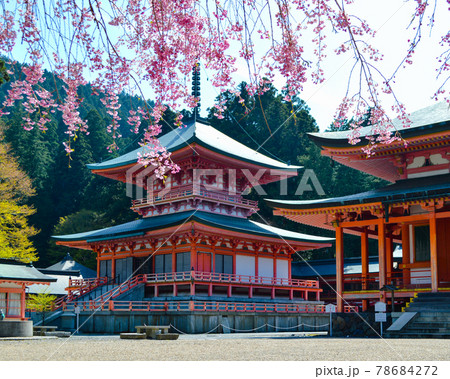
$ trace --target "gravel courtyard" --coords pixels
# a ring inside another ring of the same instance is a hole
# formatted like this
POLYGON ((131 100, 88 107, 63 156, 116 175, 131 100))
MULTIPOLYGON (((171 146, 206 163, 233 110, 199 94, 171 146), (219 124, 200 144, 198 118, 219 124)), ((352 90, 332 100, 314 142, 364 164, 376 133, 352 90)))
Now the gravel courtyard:
POLYGON ((0 360, 5 361, 21 360, 52 361, 64 360, 87 361, 208 361, 250 361, 254 360, 267 361, 336 361, 347 360, 370 361, 378 360, 387 361, 391 360, 402 361, 414 360, 443 361, 449 360, 450 340, 410 339, 357 339, 309 337, 290 335, 259 336, 255 334, 246 336, 182 335, 175 341, 139 340, 122 340, 117 336, 75 336, 68 338, 46 338, 22 340, 0 340, 0 360))

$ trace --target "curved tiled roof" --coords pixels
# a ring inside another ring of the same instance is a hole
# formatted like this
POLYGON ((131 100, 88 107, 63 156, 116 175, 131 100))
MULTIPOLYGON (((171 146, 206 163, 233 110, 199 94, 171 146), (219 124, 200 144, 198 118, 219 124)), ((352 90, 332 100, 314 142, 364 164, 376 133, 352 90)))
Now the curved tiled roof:
MULTIPOLYGON (((239 160, 245 161, 265 167, 277 169, 299 170, 303 166, 292 166, 271 158, 252 149, 231 138, 204 122, 191 120, 185 127, 175 129, 159 138, 160 143, 169 151, 173 152, 189 145, 195 143, 209 149, 239 160)), ((145 150, 149 151, 149 147, 140 147, 140 148, 116 158, 100 163, 86 165, 90 170, 98 170, 119 167, 137 163, 138 159, 138 153, 142 154, 145 150)))
POLYGON ((450 174, 445 174, 428 177, 400 180, 393 184, 374 190, 340 197, 311 200, 284 200, 266 199, 265 201, 273 208, 296 209, 329 208, 334 207, 368 203, 379 202, 398 202, 412 200, 417 197, 422 198, 450 195, 450 174))
POLYGON ((74 270, 79 272, 83 278, 91 278, 96 277, 96 271, 93 270, 77 262, 71 257, 70 253, 69 252, 61 261, 50 266, 44 269, 50 271, 50 270, 61 271, 70 271, 74 270))
MULTIPOLYGON (((439 131, 449 130, 450 126, 450 105, 446 102, 441 102, 411 113, 409 118, 411 122, 411 126, 405 129, 402 123, 398 118, 392 121, 394 128, 399 131, 403 138, 409 138, 427 134, 441 132, 439 131)), ((316 133, 308 133, 311 139, 319 146, 332 146, 337 147, 339 146, 352 147, 348 142, 348 138, 351 131, 343 131, 316 133)), ((361 141, 354 146, 366 145, 368 141, 362 137, 373 135, 372 126, 368 126, 361 129, 360 133, 361 141)))
POLYGON ((105 240, 110 240, 133 236, 143 235, 146 231, 161 229, 181 224, 187 221, 195 221, 204 224, 222 229, 229 230, 267 237, 315 243, 329 243, 335 240, 333 238, 319 237, 285 230, 246 219, 198 211, 187 211, 178 213, 146 218, 107 228, 90 232, 58 236, 52 237, 60 241, 86 241, 87 243, 105 240))
POLYGON ((0 259, 0 280, 12 281, 44 283, 54 282, 57 280, 49 276, 43 274, 30 264, 28 264, 8 259, 0 259))

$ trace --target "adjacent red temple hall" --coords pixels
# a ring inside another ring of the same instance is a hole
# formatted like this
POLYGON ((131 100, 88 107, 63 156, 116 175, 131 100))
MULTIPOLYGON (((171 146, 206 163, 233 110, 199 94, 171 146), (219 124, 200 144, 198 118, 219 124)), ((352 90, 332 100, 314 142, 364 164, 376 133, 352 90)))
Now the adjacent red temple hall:
POLYGON ((336 284, 338 309, 342 312, 344 300, 350 303, 361 302, 364 310, 374 301, 390 301, 391 292, 379 291, 386 285, 394 284, 398 289, 395 294, 396 299, 406 300, 421 292, 450 291, 450 116, 449 103, 440 103, 411 114, 412 126, 406 129, 396 119, 394 123, 403 140, 386 145, 378 145, 370 158, 361 150, 361 146, 368 141, 363 137, 370 134, 371 127, 362 128, 362 142, 354 146, 348 144, 348 132, 312 133, 309 137, 322 148, 322 154, 330 157, 338 162, 394 183, 383 188, 344 197, 305 201, 268 200, 269 205, 275 209, 274 214, 283 216, 296 222, 336 231, 336 284), (344 290, 344 253, 343 232, 360 236, 362 273, 359 283, 359 289, 344 290), (379 271, 376 275, 368 273, 369 255, 368 238, 378 239, 378 254, 379 271), (393 243, 402 244, 402 261, 394 271, 393 243))
MULTIPOLYGON (((267 225, 263 220, 256 222, 247 218, 258 211, 257 202, 245 199, 241 195, 246 188, 295 176, 302 167, 288 165, 261 154, 230 138, 201 119, 189 121, 186 127, 174 130, 160 138, 160 142, 172 153, 172 160, 181 167, 180 173, 170 175, 164 183, 153 177, 153 167, 144 167, 137 163, 141 148, 117 158, 87 166, 96 174, 127 183, 131 194, 132 184, 137 199, 132 202, 132 209, 142 217, 138 220, 96 231, 55 237, 60 245, 95 251, 97 255, 97 279, 107 278, 121 285, 120 295, 143 283, 146 290, 133 296, 133 300, 196 301, 219 301, 231 303, 247 302, 272 303, 278 302, 319 304, 321 290, 316 280, 291 279, 291 257, 296 251, 309 250, 330 246, 333 239, 296 233, 267 225)), ((100 295, 97 300, 110 300, 113 292, 100 295)), ((75 291, 84 284, 73 282, 70 290, 75 291)))
MULTIPOLYGON (((0 312, 2 312, 6 320, 26 320, 25 314, 26 304, 26 287, 35 284, 44 285, 48 285, 53 282, 56 282, 56 279, 43 274, 36 269, 32 265, 10 259, 1 259, 0 260, 0 312)), ((3 336, 3 330, 0 330, 0 336, 3 336)))

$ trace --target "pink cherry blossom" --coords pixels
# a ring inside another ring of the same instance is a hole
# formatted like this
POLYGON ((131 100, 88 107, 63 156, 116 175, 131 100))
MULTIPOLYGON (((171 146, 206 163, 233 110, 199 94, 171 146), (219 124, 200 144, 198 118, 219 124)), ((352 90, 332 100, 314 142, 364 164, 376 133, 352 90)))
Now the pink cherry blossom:
MULTIPOLYGON (((107 127, 114 139, 109 151, 118 149, 117 140, 120 136, 119 95, 124 91, 138 95, 148 104, 144 92, 151 87, 154 106, 133 109, 126 119, 134 133, 138 133, 143 120, 147 120, 150 127, 143 133, 141 163, 154 166, 162 178, 168 171, 179 170, 170 160, 170 155, 157 141, 165 111, 169 108, 176 110, 195 107, 199 100, 191 94, 191 71, 199 62, 209 74, 209 81, 220 93, 236 91, 233 76, 239 68, 246 67, 248 77, 246 89, 250 95, 262 94, 269 89, 268 84, 280 74, 284 79, 285 102, 302 93, 305 82, 321 83, 327 78, 323 66, 329 50, 336 54, 352 53, 355 63, 349 82, 359 83, 355 92, 343 89, 343 100, 336 113, 336 126, 349 119, 354 119, 350 144, 360 141, 361 121, 367 109, 371 109, 370 125, 378 137, 369 141, 368 153, 379 143, 392 143, 398 136, 384 110, 391 107, 406 127, 409 122, 407 112, 395 94, 395 73, 390 77, 382 75, 377 65, 384 56, 366 41, 375 35, 374 29, 364 20, 349 11, 351 3, 362 0, 293 0, 289 1, 219 0, 210 1, 188 0, 124 0, 85 1, 75 0, 56 0, 48 3, 35 0, 0 1, 0 53, 8 59, 9 69, 15 76, 0 115, 8 114, 8 108, 20 101, 26 113, 23 126, 28 130, 36 127, 44 131, 52 113, 61 112, 68 139, 64 147, 69 155, 72 150, 70 142, 80 133, 88 133, 87 125, 80 117, 78 109, 83 100, 78 97, 78 87, 90 82, 106 109, 111 121, 107 127), (63 92, 47 91, 42 87, 45 80, 44 67, 58 76, 64 83, 63 92), (15 47, 19 42, 28 53, 21 72, 14 65, 15 47), (329 48, 327 37, 331 32, 341 37, 337 45, 329 48), (391 96, 391 104, 387 107, 383 105, 380 94, 391 96), (264 48, 260 47, 257 41, 263 41, 264 48), (312 31, 312 38, 306 38, 312 31)), ((433 26, 433 5, 424 0, 414 0, 410 46, 398 68, 414 63, 414 54, 420 41, 420 33, 427 26, 433 26)), ((449 95, 446 86, 450 76, 450 33, 441 38, 443 53, 438 58, 437 76, 441 81, 434 95, 436 99, 449 95)), ((223 118, 227 110, 225 100, 221 96, 213 110, 216 117, 223 118)), ((174 125, 182 127, 182 118, 178 115, 174 125)), ((243 98, 236 94, 239 102, 245 107, 243 98)))

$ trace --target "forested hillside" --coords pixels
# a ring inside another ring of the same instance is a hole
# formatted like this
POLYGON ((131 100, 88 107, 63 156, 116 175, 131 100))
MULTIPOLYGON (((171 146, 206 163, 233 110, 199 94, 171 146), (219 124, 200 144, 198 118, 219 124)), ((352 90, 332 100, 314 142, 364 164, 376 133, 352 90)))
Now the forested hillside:
MULTIPOLYGON (((10 146, 21 167, 31 178, 36 194, 28 201, 36 208, 36 213, 30 217, 30 223, 40 232, 32 239, 40 258, 36 265, 44 267, 58 260, 68 250, 57 247, 49 240, 59 222, 57 233, 62 233, 88 230, 134 219, 136 215, 129 210, 130 201, 125 195, 124 185, 92 174, 86 167, 87 163, 99 162, 129 151, 138 147, 139 135, 132 133, 126 121, 129 110, 144 105, 138 98, 124 94, 120 97, 121 107, 119 112, 122 119, 121 130, 123 138, 118 140, 120 152, 108 153, 107 148, 112 142, 112 137, 105 129, 110 120, 98 96, 91 96, 92 90, 88 84, 82 88, 78 96, 83 99, 80 114, 89 126, 89 135, 82 134, 71 144, 74 151, 69 159, 62 144, 67 140, 61 117, 52 115, 52 119, 45 134, 36 128, 30 131, 24 130, 22 119, 26 114, 19 106, 9 109, 10 115, 1 117, 5 125, 4 139, 10 146)), ((92 255, 79 251, 73 251, 78 261, 92 266, 93 260, 92 255)), ((0 86, 0 99, 1 103, 15 78, 11 76, 10 81, 0 86)), ((50 73, 46 72, 47 79, 43 85, 50 86, 54 79, 50 73)), ((64 92, 61 82, 56 79, 58 93, 64 92)))
MULTIPOLYGON (((142 125, 139 134, 132 133, 126 121, 129 110, 144 105, 140 99, 126 94, 121 94, 119 114, 122 120, 120 131, 123 136, 118 142, 120 150, 113 153, 107 152, 107 146, 111 144, 112 138, 105 129, 110 120, 98 96, 92 96, 92 88, 88 85, 80 89, 79 96, 83 100, 80 112, 89 127, 89 135, 82 134, 71 144, 74 151, 69 159, 62 145, 66 138, 60 117, 54 115, 45 134, 36 129, 27 132, 22 125, 23 111, 17 106, 10 110, 10 115, 2 117, 5 125, 4 139, 10 146, 21 167, 32 180, 36 195, 28 200, 37 212, 30 216, 30 224, 40 231, 32 240, 40 258, 36 266, 45 267, 60 259, 68 249, 56 246, 50 239, 51 234, 67 234, 100 228, 136 219, 137 215, 130 210, 130 199, 126 197, 124 184, 94 175, 86 167, 86 163, 99 162, 127 152, 138 147, 141 134, 146 125, 142 125)), ((319 130, 306 105, 301 99, 296 99, 291 103, 283 100, 283 95, 272 87, 262 95, 254 97, 247 96, 244 82, 240 87, 241 97, 226 93, 227 109, 223 119, 217 119, 211 111, 208 118, 213 126, 235 139, 264 154, 294 165, 299 164, 314 170, 327 196, 338 196, 365 190, 382 185, 381 181, 338 164, 333 165, 331 160, 320 156, 319 149, 311 143, 306 134, 319 130)), ((268 195, 259 196, 254 190, 247 196, 259 200, 261 211, 252 217, 256 220, 304 232, 331 235, 323 230, 315 230, 272 215, 272 210, 265 205, 263 198, 294 198, 302 174, 297 178, 289 180, 287 195, 281 196, 279 183, 275 183, 264 188, 268 195)), ((71 253, 78 262, 95 268, 95 257, 88 252, 75 250, 71 253)), ((0 86, 0 103, 4 100, 7 91, 15 78, 11 76, 10 81, 0 86)), ((165 117, 167 124, 163 125, 163 134, 169 130, 169 125, 173 125, 174 115, 168 111, 165 117)), ((303 199, 318 197, 315 192, 307 192, 302 195, 303 199)), ((53 77, 47 72, 48 80, 44 83, 53 83, 53 77)), ((56 80, 58 91, 64 91, 60 82, 56 80)), ((331 250, 323 253, 324 257, 332 254, 331 250)))

